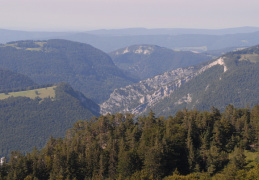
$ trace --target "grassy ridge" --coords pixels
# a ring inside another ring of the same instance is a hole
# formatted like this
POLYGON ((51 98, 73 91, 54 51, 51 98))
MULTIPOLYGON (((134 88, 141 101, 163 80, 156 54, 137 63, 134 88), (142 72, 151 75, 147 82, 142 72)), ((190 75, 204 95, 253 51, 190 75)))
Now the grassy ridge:
POLYGON ((55 90, 56 86, 51 86, 53 87, 49 87, 37 89, 24 91, 15 92, 11 92, 7 94, 5 93, 0 93, 0 100, 6 99, 10 97, 29 97, 31 99, 36 99, 34 98, 38 97, 42 99, 47 98, 55 98, 55 90))

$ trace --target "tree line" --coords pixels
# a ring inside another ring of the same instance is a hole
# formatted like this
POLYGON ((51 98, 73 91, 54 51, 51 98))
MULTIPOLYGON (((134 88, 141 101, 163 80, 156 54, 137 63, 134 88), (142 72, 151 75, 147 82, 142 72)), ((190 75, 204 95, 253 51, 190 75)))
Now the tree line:
POLYGON ((248 178, 258 177, 259 169, 258 163, 259 159, 258 154, 252 166, 247 166, 248 162, 246 158, 245 152, 258 153, 259 129, 259 106, 255 106, 251 108, 238 109, 229 104, 222 113, 213 106, 210 111, 201 111, 184 109, 177 112, 175 116, 170 116, 166 118, 162 116, 156 117, 152 111, 146 116, 136 117, 132 114, 110 114, 104 115, 88 120, 76 122, 72 128, 68 130, 64 139, 51 137, 43 149, 39 150, 35 148, 31 153, 23 154, 18 151, 12 152, 10 160, 2 164, 0 168, 0 179, 7 179, 107 179, 207 179, 218 177, 223 179, 248 178))

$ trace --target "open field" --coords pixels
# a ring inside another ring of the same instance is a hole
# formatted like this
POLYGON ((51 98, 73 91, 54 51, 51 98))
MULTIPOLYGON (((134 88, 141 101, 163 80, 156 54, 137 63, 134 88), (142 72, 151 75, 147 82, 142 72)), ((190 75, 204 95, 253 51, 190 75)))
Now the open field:
MULTIPOLYGON (((38 47, 25 48, 25 50, 34 51, 41 51, 44 45, 45 44, 48 42, 40 42, 42 41, 36 42, 37 41, 33 42, 35 44, 40 46, 38 47)), ((21 47, 19 47, 18 43, 7 43, 9 44, 0 45, 0 47, 13 47, 17 49, 24 49, 21 47)))
POLYGON ((0 100, 2 100, 12 96, 15 97, 20 97, 18 96, 24 97, 28 97, 32 99, 35 99, 37 97, 42 98, 40 99, 51 97, 49 98, 54 98, 55 96, 55 92, 54 88, 57 86, 51 86, 53 87, 49 87, 37 89, 24 91, 15 92, 11 92, 7 94, 5 93, 0 93, 0 100))
POLYGON ((251 63, 255 63, 259 61, 259 55, 257 54, 243 54, 245 55, 241 55, 240 61, 244 61, 242 60, 253 62, 251 63))

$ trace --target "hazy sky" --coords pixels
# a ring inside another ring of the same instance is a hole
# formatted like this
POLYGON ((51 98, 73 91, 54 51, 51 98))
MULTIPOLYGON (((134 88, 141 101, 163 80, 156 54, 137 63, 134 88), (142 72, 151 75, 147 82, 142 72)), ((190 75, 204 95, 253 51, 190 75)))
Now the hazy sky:
POLYGON ((0 28, 30 30, 78 30, 82 31, 92 29, 97 29, 130 28, 135 27, 158 28, 209 28, 207 29, 249 26, 255 26, 259 27, 259 0, 0 0, 0 28))

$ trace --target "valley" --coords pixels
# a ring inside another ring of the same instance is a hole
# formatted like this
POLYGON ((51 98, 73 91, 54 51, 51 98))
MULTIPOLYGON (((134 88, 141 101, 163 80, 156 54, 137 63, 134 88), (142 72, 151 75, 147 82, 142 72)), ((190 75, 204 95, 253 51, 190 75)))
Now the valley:
POLYGON ((101 110, 102 114, 118 112, 140 114, 147 114, 151 108, 157 115, 169 115, 183 108, 203 110, 209 110, 210 107, 213 106, 222 110, 227 104, 232 104, 240 108, 247 106, 254 106, 258 100, 254 99, 256 97, 258 85, 257 77, 258 55, 258 45, 244 50, 237 51, 224 55, 219 58, 196 66, 192 66, 185 68, 181 68, 161 74, 140 82, 136 84, 130 85, 124 88, 117 89, 111 94, 110 98, 101 105, 101 110))
POLYGON ((213 179, 228 176, 234 179, 255 177, 258 172, 258 159, 259 81, 259 49, 258 30, 251 28, 237 29, 238 33, 233 33, 229 30, 202 31, 194 30, 180 30, 194 34, 181 33, 177 30, 167 29, 156 30, 138 29, 134 32, 129 30, 108 31, 104 30, 79 33, 43 33, 11 32, 29 39, 21 39, 13 35, 14 40, 0 45, 0 157, 2 157, 0 165, 0 179, 148 179, 213 179))

